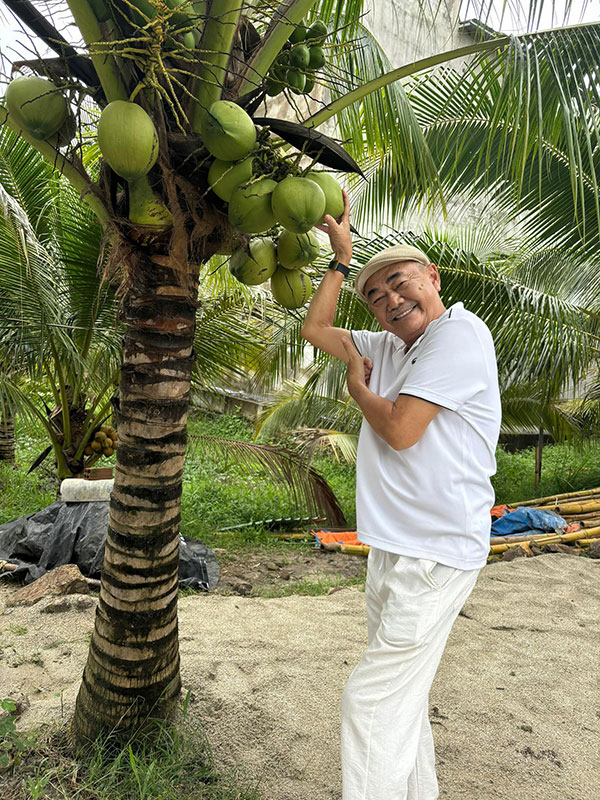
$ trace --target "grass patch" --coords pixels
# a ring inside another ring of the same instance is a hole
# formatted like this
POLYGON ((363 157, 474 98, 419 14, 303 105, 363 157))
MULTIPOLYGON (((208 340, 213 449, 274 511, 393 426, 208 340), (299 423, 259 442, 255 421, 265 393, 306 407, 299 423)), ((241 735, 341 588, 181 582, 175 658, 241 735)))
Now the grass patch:
POLYGON ((74 757, 65 730, 41 733, 29 745, 20 743, 20 758, 13 765, 9 774, 0 777, 0 796, 5 800, 148 800, 261 800, 258 791, 248 780, 222 774, 216 770, 209 744, 201 727, 185 711, 175 723, 155 722, 147 732, 138 731, 129 738, 117 741, 110 736, 98 741, 84 753, 74 757))
MULTIPOLYGON (((184 472, 182 500, 182 534, 204 540, 210 546, 241 551, 261 545, 280 552, 299 545, 270 539, 266 533, 253 527, 239 530, 229 536, 215 536, 215 532, 226 527, 269 519, 307 517, 307 510, 296 505, 283 485, 276 484, 259 469, 255 471, 242 467, 229 455, 206 451, 189 446, 184 472)), ((533 497, 600 486, 600 444, 593 439, 582 445, 555 444, 544 447, 542 477, 539 488, 534 486, 535 454, 533 447, 511 454, 499 446, 497 450, 497 473, 492 479, 497 503, 529 499, 533 497)), ((28 466, 45 445, 42 435, 38 438, 17 429, 17 468, 0 464, 0 484, 3 493, 0 511, 0 524, 44 508, 56 499, 58 482, 51 472, 51 457, 34 473, 27 475, 28 466)), ((355 526, 355 468, 320 454, 314 459, 313 466, 328 481, 345 513, 349 530, 355 526)), ((253 428, 238 414, 226 414, 213 417, 193 413, 188 424, 190 434, 251 441, 253 428)))

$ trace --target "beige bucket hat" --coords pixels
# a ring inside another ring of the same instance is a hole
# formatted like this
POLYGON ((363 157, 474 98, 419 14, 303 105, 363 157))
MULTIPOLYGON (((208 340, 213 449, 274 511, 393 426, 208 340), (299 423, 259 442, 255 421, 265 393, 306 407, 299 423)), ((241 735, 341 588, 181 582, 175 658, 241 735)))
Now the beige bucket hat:
POLYGON ((399 262, 408 261, 415 261, 427 267, 431 262, 427 255, 417 248, 406 244, 400 244, 384 249, 371 258, 359 271, 355 280, 355 289, 357 293, 363 300, 368 301, 364 292, 364 288, 367 281, 373 274, 383 268, 399 262))

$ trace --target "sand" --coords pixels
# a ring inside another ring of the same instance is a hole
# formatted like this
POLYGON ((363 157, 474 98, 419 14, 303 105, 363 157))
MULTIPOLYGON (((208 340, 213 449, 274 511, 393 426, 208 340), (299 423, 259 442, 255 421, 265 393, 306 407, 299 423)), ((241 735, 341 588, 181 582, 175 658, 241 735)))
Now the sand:
MULTIPOLYGON (((600 562, 561 553, 486 566, 453 630, 430 696, 430 714, 436 741, 441 798, 476 800, 599 800, 600 791, 600 562)), ((183 688, 191 692, 190 712, 204 724, 218 765, 240 770, 261 788, 263 800, 340 800, 340 784, 338 703, 342 687, 365 645, 364 594, 355 589, 343 589, 321 597, 296 596, 274 599, 211 595, 186 597, 179 602, 183 688)), ((21 718, 23 728, 67 717, 72 711, 93 624, 94 606, 51 615, 41 613, 42 604, 29 608, 5 609, 6 587, 0 590, 0 695, 27 697, 30 705, 21 718)))

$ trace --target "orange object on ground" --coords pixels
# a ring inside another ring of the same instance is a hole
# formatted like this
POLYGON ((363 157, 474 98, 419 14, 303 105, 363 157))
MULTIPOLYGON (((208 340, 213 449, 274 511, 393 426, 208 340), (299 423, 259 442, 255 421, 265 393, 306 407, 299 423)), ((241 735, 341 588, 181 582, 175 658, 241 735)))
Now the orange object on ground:
POLYGON ((491 508, 490 513, 493 518, 498 518, 503 517, 504 513, 509 512, 514 510, 514 508, 508 505, 504 504, 500 504, 495 506, 491 508))
POLYGON ((312 534, 317 540, 319 544, 332 543, 336 543, 352 545, 362 545, 363 543, 358 540, 356 531, 332 531, 322 530, 320 531, 313 531, 312 534))

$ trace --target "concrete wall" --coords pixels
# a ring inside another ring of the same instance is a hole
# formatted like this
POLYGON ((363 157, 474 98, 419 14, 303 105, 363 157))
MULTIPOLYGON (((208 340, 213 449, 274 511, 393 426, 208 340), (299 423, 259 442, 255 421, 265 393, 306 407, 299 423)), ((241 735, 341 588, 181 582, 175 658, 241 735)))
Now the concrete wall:
POLYGON ((369 0, 368 11, 364 19, 365 25, 376 38, 395 68, 430 55, 459 46, 464 42, 463 36, 459 45, 458 22, 460 0, 434 0, 419 2, 414 0, 369 0))

